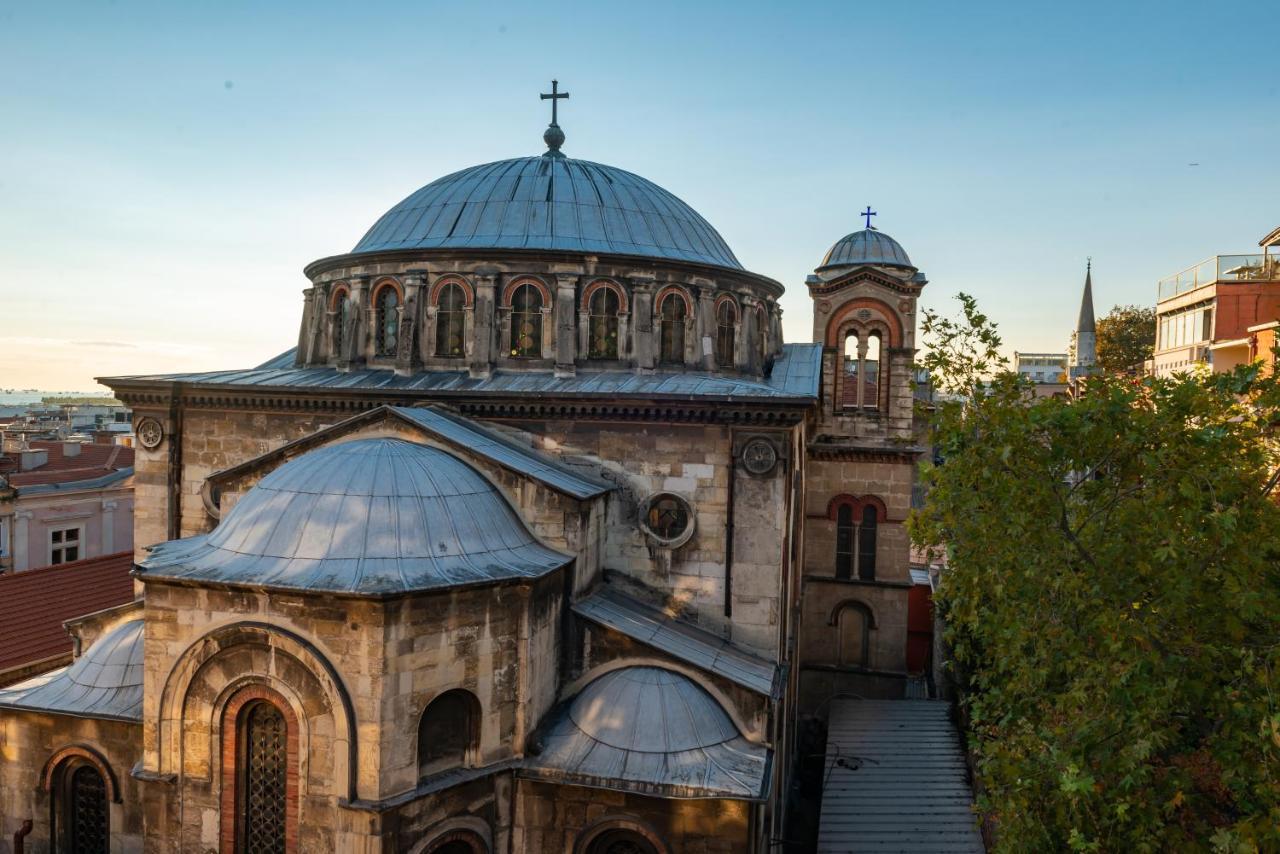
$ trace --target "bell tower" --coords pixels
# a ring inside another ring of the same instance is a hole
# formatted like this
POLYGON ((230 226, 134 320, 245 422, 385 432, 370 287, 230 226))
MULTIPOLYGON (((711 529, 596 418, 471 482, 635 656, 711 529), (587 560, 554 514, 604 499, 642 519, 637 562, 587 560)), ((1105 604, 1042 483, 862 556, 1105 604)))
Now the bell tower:
POLYGON ((866 208, 867 227, 838 239, 806 282, 813 304, 813 341, 822 345, 821 407, 806 443, 804 560, 800 646, 801 712, 822 717, 831 697, 850 692, 868 697, 897 698, 927 669, 927 644, 911 633, 909 616, 913 586, 909 541, 904 524, 911 507, 916 462, 920 454, 914 423, 914 361, 917 299, 927 281, 898 242, 869 224, 875 212, 866 208))

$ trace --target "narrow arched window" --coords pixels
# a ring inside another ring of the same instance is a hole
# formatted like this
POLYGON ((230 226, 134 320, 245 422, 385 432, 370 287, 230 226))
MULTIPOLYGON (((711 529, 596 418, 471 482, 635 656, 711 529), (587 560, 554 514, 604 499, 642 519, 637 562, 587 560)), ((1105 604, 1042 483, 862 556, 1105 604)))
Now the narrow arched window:
POLYGON ((862 580, 870 581, 875 579, 876 562, 877 512, 875 507, 869 504, 863 507, 861 524, 858 531, 858 577, 862 580))
POLYGON ((838 636, 837 645, 838 660, 841 665, 864 667, 869 666, 869 634, 871 626, 871 615, 866 606, 856 602, 848 602, 841 607, 837 619, 838 636))
POLYGON ((722 368, 733 368, 736 362, 735 355, 735 341, 737 321, 737 310, 733 302, 729 299, 723 299, 717 308, 717 334, 715 348, 717 365, 722 368))
POLYGON ((345 333, 350 314, 350 293, 344 289, 338 293, 334 304, 335 312, 333 326, 333 356, 342 356, 346 344, 345 333))
POLYGON ((859 386, 861 375, 861 362, 859 354, 861 341, 859 335, 855 332, 851 332, 846 336, 843 354, 843 383, 841 393, 841 404, 845 407, 858 407, 859 395, 859 386))
POLYGON ((881 337, 879 332, 873 331, 868 335, 866 351, 864 358, 865 369, 863 375, 860 405, 864 408, 874 409, 879 407, 879 385, 881 373, 881 337))
POLYGON ((399 294, 393 286, 385 285, 378 291, 375 300, 375 353, 380 356, 393 356, 396 352, 398 325, 399 321, 399 294))
POLYGON ((591 296, 589 303, 588 357, 592 359, 619 359, 619 343, 618 338, 620 301, 616 292, 610 287, 600 287, 591 296))
POLYGON ((60 772, 55 794, 54 811, 56 850, 87 854, 107 854, 109 847, 109 814, 106 782, 98 768, 83 760, 72 759, 65 763, 60 772))
POLYGON ((542 314, 543 302, 540 290, 534 284, 526 283, 519 286, 513 295, 511 306, 511 356, 519 358, 541 358, 542 326, 542 314))
POLYGON ((844 579, 852 578, 854 557, 854 535, 853 508, 848 504, 841 504, 837 512, 836 539, 836 577, 844 579))
POLYGON ((237 854, 273 854, 286 851, 288 732, 284 715, 273 703, 257 700, 239 713, 236 795, 237 824, 235 836, 237 854))
POLYGON ((480 707, 475 697, 465 690, 452 690, 439 695, 428 705, 419 722, 418 735, 418 769, 420 778, 449 769, 471 765, 478 747, 480 707))
POLYGON ((440 290, 437 305, 436 336, 436 356, 456 358, 464 356, 465 307, 466 299, 462 287, 456 283, 448 283, 440 290))
POLYGON ((660 306, 660 362, 667 364, 683 364, 685 345, 685 321, 687 312, 684 300, 676 293, 669 293, 663 300, 660 306))

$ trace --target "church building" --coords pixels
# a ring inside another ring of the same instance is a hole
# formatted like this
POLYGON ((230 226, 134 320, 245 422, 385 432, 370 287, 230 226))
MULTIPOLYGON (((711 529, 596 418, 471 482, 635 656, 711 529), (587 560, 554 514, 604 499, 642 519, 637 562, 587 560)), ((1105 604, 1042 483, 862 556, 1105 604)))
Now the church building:
POLYGON ((927 281, 895 240, 869 226, 838 240, 804 282, 814 305, 811 342, 783 342, 779 282, 745 269, 714 227, 672 193, 626 170, 568 157, 554 113, 543 153, 467 168, 425 185, 385 213, 349 251, 308 264, 294 349, 253 369, 103 379, 135 415, 135 602, 68 623, 78 651, 72 664, 0 692, 0 850, 19 834, 26 852, 330 852, 656 854, 782 850, 788 806, 796 797, 797 728, 838 694, 901 698, 908 682, 909 512, 918 448, 913 411, 916 301, 927 281))

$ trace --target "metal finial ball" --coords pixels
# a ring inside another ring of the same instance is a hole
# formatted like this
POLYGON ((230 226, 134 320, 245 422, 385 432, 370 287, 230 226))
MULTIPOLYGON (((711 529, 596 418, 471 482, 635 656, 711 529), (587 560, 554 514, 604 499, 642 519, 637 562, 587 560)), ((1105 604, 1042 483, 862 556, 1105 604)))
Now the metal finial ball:
POLYGON ((565 135, 561 128, 557 125, 553 124, 548 127, 544 133, 543 137, 546 144, 551 151, 559 151, 565 140, 565 135))

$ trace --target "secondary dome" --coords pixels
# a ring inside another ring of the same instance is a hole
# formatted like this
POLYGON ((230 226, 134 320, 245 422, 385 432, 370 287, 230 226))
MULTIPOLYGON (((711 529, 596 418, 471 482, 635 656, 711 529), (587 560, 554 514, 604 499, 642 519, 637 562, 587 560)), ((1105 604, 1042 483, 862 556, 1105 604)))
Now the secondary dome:
POLYGON ((817 269, 821 270, 837 266, 872 265, 914 268, 906 252, 898 242, 888 235, 874 228, 868 228, 850 234, 842 238, 832 246, 817 269))
POLYGON ((122 623, 101 636, 67 668, 39 676, 0 692, 0 706, 56 711, 85 717, 140 720, 143 700, 144 620, 136 619, 122 623))
POLYGON ((550 152, 545 155, 512 159, 471 167, 436 180, 404 199, 380 218, 353 249, 354 254, 392 250, 457 248, 550 250, 640 256, 743 269, 723 238, 703 217, 676 196, 644 178, 623 170, 550 152))
POLYGON ((403 440, 378 438, 355 440, 320 448, 279 466, 243 496, 213 532, 158 545, 138 567, 143 578, 166 578, 376 596, 541 576, 567 563, 570 558, 537 542, 500 492, 472 467, 445 451, 403 440))
POLYGON ((579 694, 570 707, 570 716, 579 729, 598 742, 622 750, 649 752, 676 752, 712 746, 738 737, 738 731, 720 705, 703 689, 681 674, 655 667, 635 666, 613 671, 594 681, 579 694))

